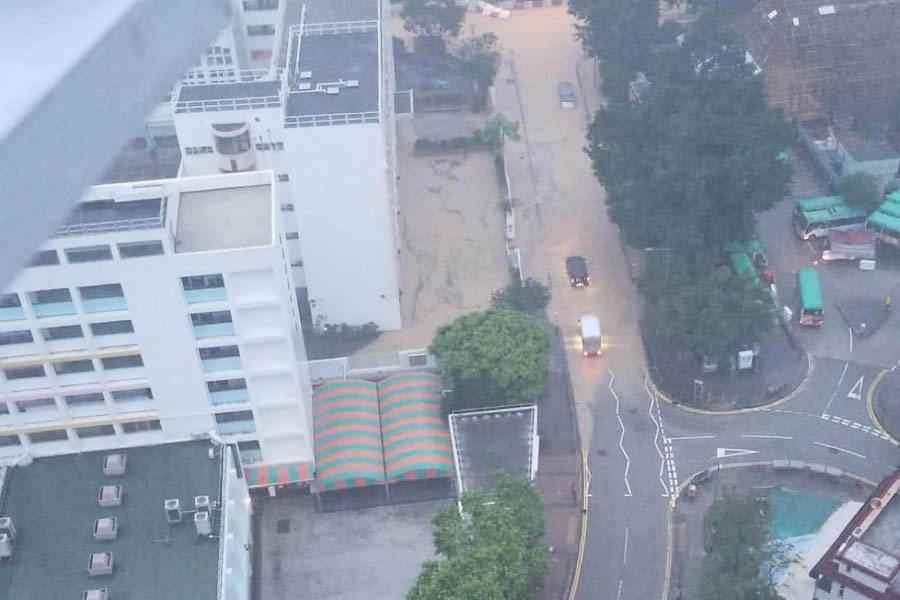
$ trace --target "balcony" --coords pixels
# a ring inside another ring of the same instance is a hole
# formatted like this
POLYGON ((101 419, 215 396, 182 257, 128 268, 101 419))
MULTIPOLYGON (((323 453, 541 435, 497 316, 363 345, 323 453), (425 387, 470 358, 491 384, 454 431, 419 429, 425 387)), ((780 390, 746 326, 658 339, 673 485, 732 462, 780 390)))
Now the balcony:
POLYGON ((42 318, 71 315, 76 314, 76 309, 74 303, 70 301, 66 302, 53 302, 33 305, 33 309, 36 317, 42 318))
POLYGON ((124 311, 128 309, 127 303, 124 296, 89 299, 83 299, 83 304, 85 312, 90 313, 111 312, 118 311, 124 311))
POLYGON ((20 306, 14 306, 12 307, 4 307, 0 308, 0 321, 6 321, 21 320, 25 319, 24 309, 20 306))
POLYGON ((210 288, 202 289, 184 290, 185 298, 188 304, 219 301, 224 301, 226 298, 226 294, 224 286, 217 288, 210 288))
POLYGON ((247 402, 249 401, 249 395, 248 391, 245 387, 244 389, 237 389, 225 390, 213 392, 209 392, 209 400, 211 404, 216 406, 220 405, 247 402))
POLYGON ((226 323, 218 323, 193 326, 194 337, 198 339, 213 337, 232 336, 236 333, 232 322, 228 322, 226 323))
POLYGON ((220 422, 216 425, 218 433, 225 435, 252 433, 256 431, 255 422, 252 420, 234 421, 226 422, 224 423, 220 422))
POLYGON ((239 356, 232 356, 234 357, 211 358, 202 360, 203 370, 207 372, 225 371, 232 370, 240 370, 242 367, 241 361, 239 356))

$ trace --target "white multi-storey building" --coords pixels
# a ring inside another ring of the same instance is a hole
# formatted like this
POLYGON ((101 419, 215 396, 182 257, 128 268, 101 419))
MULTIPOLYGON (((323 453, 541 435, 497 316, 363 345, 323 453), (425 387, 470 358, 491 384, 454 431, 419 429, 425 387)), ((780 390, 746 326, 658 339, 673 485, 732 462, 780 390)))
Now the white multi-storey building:
POLYGON ((292 268, 299 287, 304 288, 314 325, 375 323, 384 331, 401 327, 399 288, 395 129, 393 113, 394 74, 388 34, 381 28, 389 9, 378 0, 248 0, 234 5, 234 23, 217 38, 201 61, 175 88, 171 98, 148 117, 148 135, 176 134, 183 159, 182 174, 187 176, 268 169, 276 172, 292 268))
MULTIPOLYGON (((0 457, 8 461, 20 455, 41 456, 218 436, 237 443, 251 484, 308 480, 312 471, 310 385, 292 274, 280 219, 280 189, 271 170, 243 173, 107 184, 91 187, 73 213, 0 297, 0 457)), ((154 159, 140 163, 137 151, 110 172, 109 180, 170 174, 177 161, 166 163, 160 150, 144 154, 154 159)))

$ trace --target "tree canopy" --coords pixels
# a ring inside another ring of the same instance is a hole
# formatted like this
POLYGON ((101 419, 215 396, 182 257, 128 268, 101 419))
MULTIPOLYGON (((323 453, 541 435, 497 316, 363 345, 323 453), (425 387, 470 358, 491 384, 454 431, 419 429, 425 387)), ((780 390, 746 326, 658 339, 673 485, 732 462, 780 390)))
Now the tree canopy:
POLYGON ((465 5, 459 5, 455 0, 403 0, 402 17, 404 21, 404 28, 409 32, 421 37, 454 37, 458 35, 461 29, 465 13, 465 5))
POLYGON ((876 211, 881 202, 881 192, 878 179, 874 175, 864 172, 853 172, 842 177, 838 184, 838 190, 841 196, 850 204, 858 207, 870 212, 876 211))
POLYGON ((529 600, 536 597, 536 589, 548 566, 548 553, 541 541, 544 532, 543 501, 532 485, 526 481, 503 477, 492 492, 468 493, 462 499, 463 516, 453 505, 435 516, 433 535, 438 560, 426 562, 417 580, 407 596, 407 600, 529 600))
POLYGON ((521 312, 505 309, 492 309, 465 315, 438 330, 431 346, 431 352, 437 356, 445 378, 454 390, 447 397, 447 411, 482 407, 536 402, 542 397, 547 379, 549 343, 548 335, 537 320, 521 312))
POLYGON ((549 302, 551 295, 547 287, 532 278, 528 278, 523 281, 516 279, 509 283, 506 287, 496 291, 492 295, 492 305, 498 308, 508 308, 525 312, 534 312, 543 310, 549 302))

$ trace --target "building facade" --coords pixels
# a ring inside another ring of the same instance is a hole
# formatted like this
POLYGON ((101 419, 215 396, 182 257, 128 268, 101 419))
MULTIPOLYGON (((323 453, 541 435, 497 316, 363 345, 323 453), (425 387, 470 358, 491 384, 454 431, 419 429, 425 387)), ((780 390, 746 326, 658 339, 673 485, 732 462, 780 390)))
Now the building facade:
POLYGON ((257 482, 256 472, 276 468, 280 482, 309 480, 312 472, 310 385, 292 276, 279 214, 279 189, 270 170, 245 173, 98 185, 89 190, 72 214, 0 297, 0 459, 7 463, 23 458, 213 437, 237 443, 251 483, 275 483, 267 473, 257 482))

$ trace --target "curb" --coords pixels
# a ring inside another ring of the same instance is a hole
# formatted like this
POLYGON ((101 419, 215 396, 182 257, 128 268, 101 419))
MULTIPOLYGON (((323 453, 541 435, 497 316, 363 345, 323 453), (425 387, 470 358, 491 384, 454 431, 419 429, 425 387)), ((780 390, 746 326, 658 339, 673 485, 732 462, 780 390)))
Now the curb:
POLYGON ((806 352, 807 362, 807 371, 802 381, 788 394, 771 402, 753 407, 723 411, 708 410, 687 406, 681 403, 676 402, 658 388, 648 373, 646 377, 647 382, 653 392, 668 404, 683 411, 694 414, 712 416, 721 416, 750 414, 756 412, 760 412, 769 410, 792 399, 801 393, 810 379, 815 369, 815 358, 810 354, 806 352))
POLYGON ((878 374, 870 386, 866 398, 866 406, 869 418, 884 435, 886 435, 895 446, 900 446, 900 442, 885 428, 878 417, 874 404, 875 393, 882 380, 891 370, 884 369, 878 374))
POLYGON ((866 478, 837 468, 817 463, 806 463, 802 461, 792 461, 788 460, 774 461, 764 461, 722 464, 695 472, 678 486, 677 495, 674 501, 669 503, 667 518, 666 561, 663 588, 661 600, 669 600, 672 567, 673 563, 673 540, 674 514, 678 501, 695 477, 703 473, 712 472, 716 473, 723 470, 752 467, 775 467, 775 463, 786 463, 782 468, 801 471, 807 470, 813 472, 834 477, 844 477, 873 488, 877 487, 877 483, 866 478), (791 466, 792 462, 797 464, 791 466), (814 471, 814 467, 819 470, 814 471), (831 469, 830 474, 827 469, 831 469))

